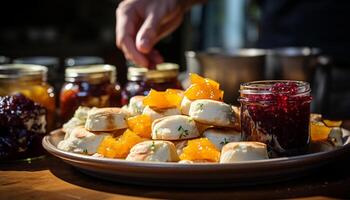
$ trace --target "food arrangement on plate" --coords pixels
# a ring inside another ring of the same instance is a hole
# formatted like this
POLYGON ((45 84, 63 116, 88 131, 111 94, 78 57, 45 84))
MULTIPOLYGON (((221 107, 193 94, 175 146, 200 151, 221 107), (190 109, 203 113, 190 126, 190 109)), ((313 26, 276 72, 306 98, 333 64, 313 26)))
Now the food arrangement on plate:
MULTIPOLYGON (((292 155, 297 155, 314 151, 333 149, 343 145, 342 137, 341 122, 325 120, 319 115, 314 114, 310 115, 309 106, 311 99, 306 91, 302 91, 299 95, 300 82, 273 83, 266 89, 271 93, 265 93, 262 99, 255 93, 245 93, 240 100, 243 109, 222 102, 224 93, 216 81, 194 74, 190 74, 191 85, 186 90, 170 89, 163 91, 151 90, 147 96, 135 96, 131 98, 128 105, 123 107, 96 108, 80 107, 76 110, 74 116, 61 128, 65 133, 65 138, 56 146, 62 150, 96 157, 107 158, 124 159, 128 161, 175 162, 186 164, 197 163, 233 163, 242 161, 259 160, 292 155), (279 119, 276 124, 266 122, 272 116, 279 119), (294 123, 295 131, 290 130, 294 123), (282 137, 281 132, 287 137, 282 137), (311 130, 309 135, 309 125, 311 130)), ((244 87, 242 91, 254 91, 250 88, 244 87)))

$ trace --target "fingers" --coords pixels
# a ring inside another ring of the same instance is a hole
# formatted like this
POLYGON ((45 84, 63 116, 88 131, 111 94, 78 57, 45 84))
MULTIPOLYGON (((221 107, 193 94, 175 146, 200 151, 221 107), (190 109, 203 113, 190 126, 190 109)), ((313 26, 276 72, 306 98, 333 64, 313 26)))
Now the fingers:
POLYGON ((135 63, 140 66, 147 67, 148 67, 149 63, 149 62, 145 55, 142 54, 136 49, 135 42, 131 37, 127 36, 125 36, 122 40, 121 44, 121 48, 124 53, 126 58, 133 61, 135 63))
POLYGON ((150 52, 154 45, 157 41, 157 37, 158 27, 160 23, 161 19, 160 15, 157 15, 154 13, 149 14, 146 19, 142 25, 136 36, 136 46, 139 51, 146 54, 150 52))
POLYGON ((120 48, 123 52, 126 58, 134 61, 138 65, 147 67, 149 63, 146 57, 136 49, 135 42, 136 41, 132 38, 135 38, 136 33, 137 29, 138 21, 136 14, 130 8, 126 3, 122 2, 119 6, 116 12, 116 44, 118 48, 120 48))

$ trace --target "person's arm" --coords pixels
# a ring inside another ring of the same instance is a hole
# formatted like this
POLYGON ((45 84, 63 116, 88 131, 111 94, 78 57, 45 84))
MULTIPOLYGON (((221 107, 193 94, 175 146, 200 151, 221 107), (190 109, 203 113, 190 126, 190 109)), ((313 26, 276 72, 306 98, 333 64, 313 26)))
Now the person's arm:
POLYGON ((204 0, 126 0, 121 2, 116 10, 116 44, 123 52, 126 58, 141 66, 148 67, 163 62, 163 59, 159 52, 152 47, 162 38, 174 31, 181 23, 185 12, 194 4, 200 2, 204 2, 204 0))

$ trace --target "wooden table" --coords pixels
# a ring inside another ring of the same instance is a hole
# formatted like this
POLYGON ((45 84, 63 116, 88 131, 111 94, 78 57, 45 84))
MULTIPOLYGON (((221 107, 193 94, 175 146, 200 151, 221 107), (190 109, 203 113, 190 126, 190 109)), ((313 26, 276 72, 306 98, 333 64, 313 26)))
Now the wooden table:
MULTIPOLYGON (((81 173, 69 165, 57 158, 48 155, 46 158, 29 163, 0 163, 0 200, 5 199, 13 200, 30 199, 36 200, 45 199, 51 200, 60 199, 69 200, 90 199, 94 200, 123 199, 143 199, 147 198, 180 199, 190 199, 194 200, 211 199, 257 199, 296 198, 300 197, 309 199, 334 198, 350 199, 350 155, 314 171, 313 173, 307 174, 302 178, 286 182, 263 185, 209 189, 205 188, 201 189, 168 188, 150 187, 132 185, 110 182, 90 177, 81 173)), ((345 128, 350 129, 350 119, 342 124, 345 128)))
POLYGON ((98 200, 113 199, 143 199, 147 198, 186 199, 241 199, 263 198, 268 199, 274 198, 307 197, 312 199, 327 198, 350 198, 350 154, 349 157, 323 167, 317 170, 303 178, 291 181, 266 185, 260 185, 245 187, 237 187, 210 189, 161 188, 130 185, 110 182, 89 177, 81 173, 77 170, 58 159, 51 156, 35 161, 30 164, 24 163, 20 163, 0 164, 0 199, 8 199, 12 200, 23 199, 32 199, 34 200, 47 199, 53 200, 58 199, 72 200, 81 199, 94 199, 98 200))

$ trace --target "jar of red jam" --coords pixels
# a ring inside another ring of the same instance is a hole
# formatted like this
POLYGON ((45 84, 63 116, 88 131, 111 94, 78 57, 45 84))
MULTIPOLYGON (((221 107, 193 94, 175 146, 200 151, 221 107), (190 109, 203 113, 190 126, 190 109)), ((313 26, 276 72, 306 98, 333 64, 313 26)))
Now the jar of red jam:
POLYGON ((131 97, 138 95, 146 95, 150 91, 149 90, 146 84, 145 77, 148 70, 147 68, 141 67, 134 67, 130 66, 128 69, 127 77, 128 81, 124 87, 121 94, 121 99, 122 105, 127 105, 131 97))
POLYGON ((311 92, 309 83, 301 81, 283 80, 278 80, 274 81, 256 81, 241 84, 240 88, 241 118, 242 140, 263 142, 267 145, 270 157, 292 156, 306 153, 310 139, 309 132, 310 104, 312 99, 309 92, 311 92))
POLYGON ((55 121, 56 105, 54 89, 47 81, 47 77, 48 71, 47 67, 39 65, 25 64, 7 64, 0 67, 0 96, 5 96, 12 95, 20 93, 22 94, 31 100, 41 105, 46 109, 47 125, 46 130, 49 131, 53 130, 55 127, 55 121))
POLYGON ((19 160, 29 161, 35 158, 42 157, 46 151, 42 148, 41 142, 46 133, 54 128, 55 104, 55 98, 52 86, 46 82, 47 70, 46 66, 23 64, 9 64, 0 66, 0 161, 19 160))
POLYGON ((66 68, 65 73, 65 82, 62 88, 60 96, 60 113, 62 122, 68 121, 73 115, 75 111, 79 106, 96 107, 101 107, 120 106, 121 97, 120 92, 121 89, 119 83, 116 82, 116 67, 111 65, 89 65, 85 66, 78 66, 70 67, 66 68))
POLYGON ((169 88, 176 89, 182 89, 181 83, 179 82, 178 77, 179 71, 179 67, 177 64, 171 63, 163 63, 157 65, 155 70, 149 70, 146 75, 146 83, 149 89, 154 89, 160 91, 164 91, 169 88))

